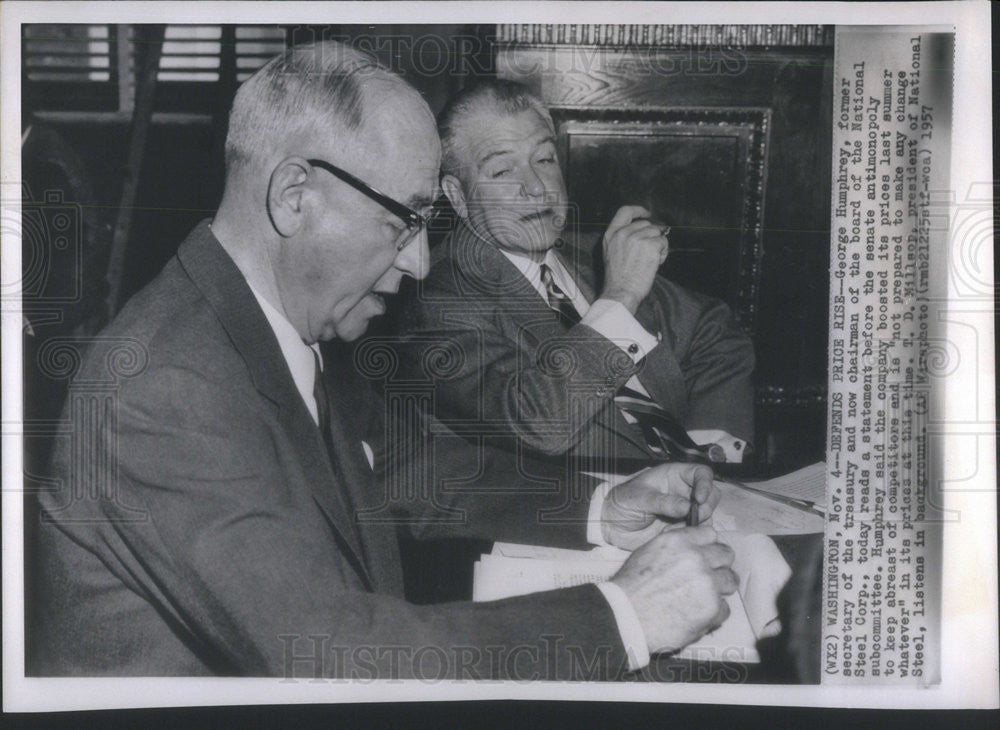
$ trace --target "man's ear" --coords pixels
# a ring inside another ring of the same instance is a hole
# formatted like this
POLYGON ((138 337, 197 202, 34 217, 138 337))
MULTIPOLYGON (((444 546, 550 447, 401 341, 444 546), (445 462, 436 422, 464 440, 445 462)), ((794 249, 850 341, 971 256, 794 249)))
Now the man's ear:
POLYGON ((267 204, 269 217, 279 235, 286 238, 295 235, 303 225, 305 212, 303 202, 306 181, 311 166, 301 157, 291 157, 283 160, 272 170, 267 193, 267 204))
POLYGON ((459 216, 464 219, 468 219, 468 208, 466 198, 460 181, 455 175, 447 174, 442 177, 441 184, 442 189, 454 209, 459 216))

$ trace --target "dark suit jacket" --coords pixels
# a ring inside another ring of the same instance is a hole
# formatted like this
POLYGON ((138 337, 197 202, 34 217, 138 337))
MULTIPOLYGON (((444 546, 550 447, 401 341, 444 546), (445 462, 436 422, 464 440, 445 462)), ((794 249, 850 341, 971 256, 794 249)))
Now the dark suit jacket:
MULTIPOLYGON (((538 510, 563 503, 558 490, 513 498, 498 494, 450 497, 464 518, 447 525, 422 524, 419 501, 405 502, 396 522, 356 520, 354 510, 374 510, 386 502, 352 429, 369 415, 335 401, 331 418, 335 444, 332 460, 293 382, 276 339, 240 272, 203 223, 191 234, 155 281, 136 296, 90 348, 74 381, 66 417, 74 424, 72 437, 63 439, 54 461, 61 489, 40 496, 46 518, 41 527, 38 598, 29 650, 28 673, 44 675, 102 675, 435 676, 554 678, 613 677, 626 666, 611 610, 593 585, 482 604, 462 603, 419 607, 403 602, 396 528, 437 536, 453 534, 583 547, 585 499, 563 511, 577 520, 541 526, 538 510)), ((482 482, 512 484, 513 467, 480 451, 482 482)), ((331 388, 359 393, 333 373, 331 388)))
MULTIPOLYGON (((512 433, 528 448, 544 454, 570 453, 585 456, 644 458, 651 456, 639 428, 626 422, 613 402, 614 394, 634 373, 654 399, 688 429, 722 429, 739 438, 752 439, 753 412, 751 375, 754 363, 753 344, 739 329, 725 304, 658 277, 636 314, 640 325, 663 340, 636 366, 619 347, 582 323, 567 330, 544 300, 507 258, 461 223, 432 253, 432 269, 402 318, 399 347, 403 372, 414 381, 434 380, 435 390, 434 414, 461 434, 512 433), (434 372, 429 350, 457 352, 461 363, 442 375, 434 372)), ((591 302, 598 287, 589 263, 591 251, 572 242, 559 248, 561 259, 591 302)))

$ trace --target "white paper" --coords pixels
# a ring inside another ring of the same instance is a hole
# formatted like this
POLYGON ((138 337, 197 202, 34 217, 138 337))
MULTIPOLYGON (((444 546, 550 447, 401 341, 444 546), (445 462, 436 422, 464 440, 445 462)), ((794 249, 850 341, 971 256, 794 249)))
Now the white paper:
POLYGON ((821 507, 825 505, 826 463, 821 461, 788 474, 767 480, 747 482, 752 487, 790 498, 811 502, 821 507))
POLYGON ((739 531, 772 535, 785 535, 822 533, 824 528, 823 517, 815 513, 794 507, 724 482, 716 481, 716 485, 722 493, 722 497, 709 522, 719 531, 739 531))

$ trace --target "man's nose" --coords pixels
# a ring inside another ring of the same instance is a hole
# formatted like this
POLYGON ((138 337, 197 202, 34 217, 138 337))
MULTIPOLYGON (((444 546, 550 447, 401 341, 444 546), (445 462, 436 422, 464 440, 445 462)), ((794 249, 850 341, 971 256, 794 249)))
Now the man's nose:
POLYGON ((543 196, 546 190, 545 180, 529 165, 523 173, 521 182, 522 186, 522 194, 528 197, 538 197, 543 196))
POLYGON ((429 271, 429 250, 427 230, 425 226, 400 250, 394 263, 395 268, 402 272, 420 280, 426 277, 429 271))

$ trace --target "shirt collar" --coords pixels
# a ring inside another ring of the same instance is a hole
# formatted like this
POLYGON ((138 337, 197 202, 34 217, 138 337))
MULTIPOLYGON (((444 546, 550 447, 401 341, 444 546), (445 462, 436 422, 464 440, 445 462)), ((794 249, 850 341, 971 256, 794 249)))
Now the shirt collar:
POLYGON ((322 358, 318 345, 307 345, 284 315, 273 306, 248 282, 250 287, 274 333, 287 364, 296 387, 314 420, 318 423, 318 413, 314 394, 316 360, 317 355, 322 368, 322 358))
MULTIPOLYGON (((576 282, 569 273, 556 253, 555 248, 551 248, 546 251, 543 262, 547 264, 552 272, 556 285, 575 302, 579 297, 579 292, 576 282)), ((536 290, 545 298, 546 294, 541 281, 540 264, 525 255, 498 248, 501 253, 515 266, 536 290)))

